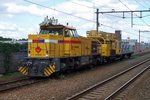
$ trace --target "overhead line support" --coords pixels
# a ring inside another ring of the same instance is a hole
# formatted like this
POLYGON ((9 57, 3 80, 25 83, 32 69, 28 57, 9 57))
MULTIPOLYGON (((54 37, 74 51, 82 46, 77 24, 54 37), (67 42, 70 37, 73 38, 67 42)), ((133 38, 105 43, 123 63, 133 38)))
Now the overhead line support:
POLYGON ((131 13, 131 27, 133 27, 133 13, 137 12, 141 13, 140 14, 139 18, 142 18, 142 13, 145 12, 150 12, 150 8, 149 10, 139 10, 125 11, 116 11, 112 10, 114 11, 110 11, 98 12, 97 10, 96 14, 98 15, 99 13, 103 14, 108 13, 123 13, 123 18, 122 16, 123 20, 125 17, 125 13, 131 13))
POLYGON ((98 31, 99 23, 99 9, 97 9, 96 12, 96 30, 98 34, 99 29, 98 31))
POLYGON ((133 12, 131 12, 131 27, 133 27, 133 12))
POLYGON ((123 13, 136 12, 150 12, 150 8, 149 10, 136 10, 128 11, 130 10, 126 11, 109 11, 99 12, 97 12, 102 14, 107 13, 121 13, 125 12, 123 13))

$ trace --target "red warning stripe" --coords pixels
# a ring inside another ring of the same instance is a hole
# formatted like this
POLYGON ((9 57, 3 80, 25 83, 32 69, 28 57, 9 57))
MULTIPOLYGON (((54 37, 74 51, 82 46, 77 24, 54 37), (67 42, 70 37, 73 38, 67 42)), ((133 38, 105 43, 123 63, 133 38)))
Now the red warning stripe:
POLYGON ((46 41, 42 40, 32 40, 33 43, 44 43, 46 41))
POLYGON ((81 44, 81 41, 69 40, 64 40, 64 43, 70 43, 77 44, 81 44))
POLYGON ((33 43, 38 43, 38 40, 32 40, 33 43))

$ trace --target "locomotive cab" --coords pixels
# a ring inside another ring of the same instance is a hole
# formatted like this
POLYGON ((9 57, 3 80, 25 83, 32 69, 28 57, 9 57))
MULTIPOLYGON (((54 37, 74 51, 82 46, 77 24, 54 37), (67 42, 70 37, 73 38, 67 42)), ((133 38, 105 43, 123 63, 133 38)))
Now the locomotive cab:
POLYGON ((67 25, 67 26, 62 25, 58 24, 57 20, 58 21, 59 20, 52 18, 48 19, 48 17, 46 17, 44 21, 40 24, 40 30, 39 34, 46 34, 58 36, 69 37, 78 37, 78 36, 77 32, 75 28, 71 27, 68 26, 68 22, 67 25))
MULTIPOLYGON (((19 68, 19 70, 22 74, 32 76, 49 76, 54 73, 58 71, 60 71, 60 59, 64 57, 67 57, 75 54, 70 49, 70 44, 74 38, 76 41, 79 37, 75 28, 58 24, 57 25, 57 20, 53 18, 48 19, 48 17, 46 17, 44 21, 40 24, 40 30, 39 34, 29 34, 28 37, 28 56, 26 60, 23 65, 19 68)), ((80 44, 76 44, 77 47, 80 44)), ((74 50, 76 51, 75 53, 79 50, 74 50)), ((77 42, 75 41, 73 41, 73 42, 77 42)))

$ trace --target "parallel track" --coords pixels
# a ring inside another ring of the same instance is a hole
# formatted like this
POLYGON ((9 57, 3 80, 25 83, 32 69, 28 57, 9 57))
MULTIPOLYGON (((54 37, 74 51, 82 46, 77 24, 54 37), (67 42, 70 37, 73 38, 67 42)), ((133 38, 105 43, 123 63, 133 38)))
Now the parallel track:
POLYGON ((40 81, 40 78, 39 80, 35 79, 28 78, 26 77, 27 78, 22 78, 11 81, 0 83, 0 92, 2 92, 13 89, 27 85, 29 85, 40 81))
POLYGON ((118 94, 124 89, 132 83, 130 82, 132 82, 141 75, 147 70, 149 69, 150 65, 150 64, 146 65, 146 67, 142 67, 140 69, 140 65, 141 66, 144 64, 149 63, 149 61, 150 59, 147 59, 143 61, 123 71, 107 79, 92 86, 76 94, 71 97, 67 98, 67 100, 110 100, 116 96, 118 94), (125 81, 125 78, 126 78, 129 77, 129 79, 125 81), (117 86, 118 83, 124 85, 121 85, 117 86), (132 78, 130 78, 131 76, 129 75, 132 75, 132 78), (117 89, 115 88, 114 90, 114 87, 117 87, 117 89), (131 72, 134 71, 135 71, 135 72, 131 72), (134 73, 136 72, 136 74, 134 73), (125 75, 126 77, 124 77, 125 75))

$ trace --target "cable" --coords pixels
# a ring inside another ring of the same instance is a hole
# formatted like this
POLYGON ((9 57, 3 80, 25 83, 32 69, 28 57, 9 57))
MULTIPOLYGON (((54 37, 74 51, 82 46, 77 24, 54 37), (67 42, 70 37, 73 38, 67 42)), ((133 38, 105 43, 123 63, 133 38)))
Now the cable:
POLYGON ((70 0, 66 0, 68 1, 75 4, 86 7, 91 9, 95 9, 97 8, 93 7, 81 4, 74 2, 70 0))
MULTIPOLYGON (((113 17, 122 18, 121 16, 113 15, 104 13, 106 14, 105 15, 113 16, 113 17)), ((104 14, 101 14, 103 15, 104 15, 104 14)))
POLYGON ((89 0, 86 1, 88 2, 95 5, 99 6, 100 5, 96 4, 93 2, 89 0))
POLYGON ((144 15, 146 16, 141 16, 144 17, 149 17, 150 15, 144 15))
MULTIPOLYGON (((100 10, 99 6, 100 7, 102 8, 102 7, 94 2, 93 2, 90 0, 86 0, 86 2, 88 2, 92 4, 93 4, 95 9, 99 8, 100 10), (96 4, 96 8, 95 6, 96 4)), ((104 7, 104 6, 103 5, 103 7, 104 7)))
POLYGON ((136 0, 134 0, 135 2, 145 8, 148 8, 146 7, 142 4, 136 0))
POLYGON ((26 2, 40 6, 46 8, 56 11, 61 13, 75 17, 80 19, 92 22, 97 23, 95 21, 87 19, 82 17, 76 16, 72 14, 61 11, 54 8, 51 8, 37 3, 29 1, 30 0, 23 0, 26 2))
MULTIPOLYGON (((117 29, 113 27, 108 25, 101 24, 101 26, 107 27, 112 29, 116 29, 115 30, 117 29)), ((124 32, 128 34, 133 34, 137 36, 140 36, 138 34, 134 33, 127 32, 126 30, 121 30, 124 32)), ((148 39, 150 38, 150 37, 146 37, 141 35, 141 37, 148 39)), ((134 31, 139 32, 137 30, 134 31)))
POLYGON ((115 29, 115 30, 117 29, 113 27, 108 25, 102 24, 99 25, 107 27, 113 29, 115 29))
MULTIPOLYGON (((123 18, 123 17, 115 15, 107 14, 108 13, 104 13, 101 15, 106 15, 115 17, 119 18, 123 18)), ((142 16, 142 18, 146 17, 150 17, 150 15, 144 15, 146 16, 142 16)), ((124 17, 124 18, 128 19, 126 18, 132 18, 130 17, 124 17)), ((138 17, 132 17, 135 18, 140 18, 138 17)))
POLYGON ((133 25, 142 26, 147 26, 145 25, 139 24, 135 24, 133 25))
POLYGON ((147 4, 147 7, 150 7, 146 1, 145 0, 141 0, 143 1, 146 6, 147 4))
MULTIPOLYGON (((109 14, 104 14, 106 15, 115 17, 119 18, 123 18, 122 17, 109 14)), ((137 30, 135 29, 131 29, 133 30, 137 32, 137 30)), ((116 23, 116 21, 111 22, 114 23, 116 23)), ((128 23, 124 21, 124 23, 128 24, 128 23)), ((127 28, 131 27, 129 26, 127 27, 125 28, 127 28)), ((127 18, 129 17, 124 17, 127 18)))
MULTIPOLYGON (((120 2, 127 8, 131 11, 132 11, 129 7, 120 0, 117 0, 120 2)), ((142 21, 144 23, 148 26, 150 27, 150 25, 148 24, 136 14, 134 13, 135 16, 139 17, 142 21)))
MULTIPOLYGON (((34 2, 32 2, 28 0, 23 0, 26 2, 34 4, 39 6, 53 10, 61 13, 75 17, 81 19, 95 23, 96 22, 85 18, 84 18, 77 16, 76 16, 72 14, 68 13, 55 9, 42 5, 34 2)), ((103 24, 100 25, 114 29, 117 29, 115 28, 114 28, 111 26, 103 24)))
MULTIPOLYGON (((119 18, 123 18, 123 17, 115 15, 107 14, 105 12, 105 15, 107 15, 119 18)), ((144 17, 149 17, 150 15, 145 15, 147 16, 141 16, 144 17)), ((124 18, 128 19, 126 18, 132 18, 130 17, 124 17, 124 18)), ((138 17, 132 17, 135 18, 140 18, 138 17)))
MULTIPOLYGON (((113 27, 108 25, 103 24, 99 24, 101 25, 109 28, 114 29, 116 30, 117 29, 113 27)), ((106 15, 117 17, 120 18, 122 18, 122 17, 109 14, 106 15)), ((132 10, 129 9, 131 8, 128 8, 129 7, 125 5, 131 12, 132 10)), ((149 39, 146 37, 142 36, 141 37, 149 39)), ((139 16, 137 14, 136 16, 139 18, 139 16)), ((134 31, 138 32, 137 31, 137 30, 134 29, 134 31)), ((146 25, 147 23, 143 20, 146 25)), ((123 32, 128 33, 130 32, 125 32, 125 31, 123 32)), ((139 36, 136 34, 135 34, 135 35, 139 36)), ((129 33, 132 34, 134 33, 129 33)), ((119 1, 120 1, 121 0, 119 0, 119 1)), ((149 25, 148 24, 148 26, 149 26, 149 25)))

